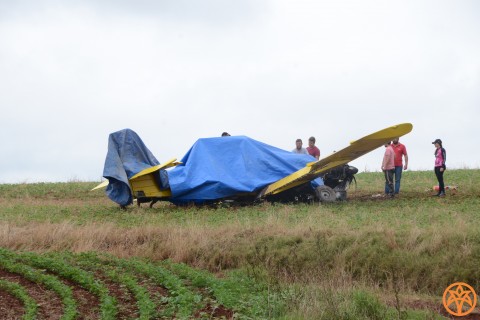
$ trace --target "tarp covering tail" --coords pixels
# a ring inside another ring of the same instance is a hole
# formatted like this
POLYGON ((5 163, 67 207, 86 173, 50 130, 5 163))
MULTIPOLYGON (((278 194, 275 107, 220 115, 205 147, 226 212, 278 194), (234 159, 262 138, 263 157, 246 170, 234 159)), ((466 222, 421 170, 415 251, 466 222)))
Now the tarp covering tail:
POLYGON ((138 135, 132 129, 125 129, 109 134, 108 150, 104 166, 103 177, 109 180, 106 192, 107 196, 113 201, 122 206, 130 205, 133 200, 129 182, 128 180, 137 173, 145 169, 159 164, 159 162, 145 145, 138 135))

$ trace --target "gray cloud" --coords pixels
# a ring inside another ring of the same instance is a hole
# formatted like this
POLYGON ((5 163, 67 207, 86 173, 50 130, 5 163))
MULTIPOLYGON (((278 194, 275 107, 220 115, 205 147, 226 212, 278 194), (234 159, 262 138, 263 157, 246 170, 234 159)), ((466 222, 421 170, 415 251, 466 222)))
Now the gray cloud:
MULTIPOLYGON (((62 181, 70 179, 98 180, 101 175, 109 133, 127 127, 136 130, 160 161, 176 156, 180 159, 197 138, 218 135, 224 131, 245 135, 288 150, 292 149, 295 139, 315 135, 323 156, 348 145, 349 141, 396 123, 413 122, 415 131, 401 139, 409 149, 411 169, 430 169, 433 162, 431 141, 438 137, 443 139, 449 155, 448 164, 454 167, 478 167, 480 156, 474 148, 473 133, 479 114, 480 57, 478 3, 469 1, 384 1, 359 2, 351 1, 288 1, 234 2, 212 1, 192 2, 180 1, 100 2, 83 2, 79 5, 56 1, 0 3, 0 105, 2 109, 0 127, 2 156, 0 160, 0 182, 43 181, 62 181)), ((378 170, 382 153, 380 149, 354 162, 361 169, 378 170)))

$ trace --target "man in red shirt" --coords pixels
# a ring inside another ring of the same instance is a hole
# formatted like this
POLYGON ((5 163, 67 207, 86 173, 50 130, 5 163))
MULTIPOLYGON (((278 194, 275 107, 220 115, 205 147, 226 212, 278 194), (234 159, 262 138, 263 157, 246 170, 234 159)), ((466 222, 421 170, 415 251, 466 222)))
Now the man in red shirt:
POLYGON ((318 160, 319 160, 320 155, 320 151, 315 145, 315 141, 316 143, 315 136, 314 138, 313 136, 309 138, 309 146, 306 148, 309 154, 313 156, 318 160))
POLYGON ((408 156, 407 151, 405 145, 399 143, 399 138, 395 138, 394 140, 393 138, 393 144, 391 145, 395 154, 394 162, 395 168, 395 173, 394 171, 395 179, 395 185, 394 190, 395 194, 399 194, 400 188, 400 184, 402 173, 403 170, 407 170, 408 166, 408 156), (403 165, 403 157, 405 160, 405 165, 403 165))

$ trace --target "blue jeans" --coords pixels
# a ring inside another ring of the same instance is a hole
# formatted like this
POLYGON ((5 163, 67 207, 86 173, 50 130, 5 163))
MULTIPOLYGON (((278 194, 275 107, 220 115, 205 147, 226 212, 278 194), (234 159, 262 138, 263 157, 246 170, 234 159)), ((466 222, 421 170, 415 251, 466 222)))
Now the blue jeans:
MULTIPOLYGON (((395 170, 394 174, 395 178, 395 183, 394 192, 395 194, 399 194, 400 189, 400 185, 401 175, 402 177, 403 166, 395 166, 395 170)), ((390 193, 390 189, 388 185, 386 183, 385 188, 385 193, 388 194, 390 193)))

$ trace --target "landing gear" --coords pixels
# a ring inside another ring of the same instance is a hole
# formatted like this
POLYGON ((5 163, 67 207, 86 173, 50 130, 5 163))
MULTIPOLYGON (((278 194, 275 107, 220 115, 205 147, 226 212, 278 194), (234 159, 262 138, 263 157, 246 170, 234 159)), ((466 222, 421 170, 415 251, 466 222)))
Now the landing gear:
POLYGON ((323 186, 318 186, 315 190, 317 199, 321 202, 332 202, 336 201, 336 192, 332 188, 325 185, 321 185, 323 186))

